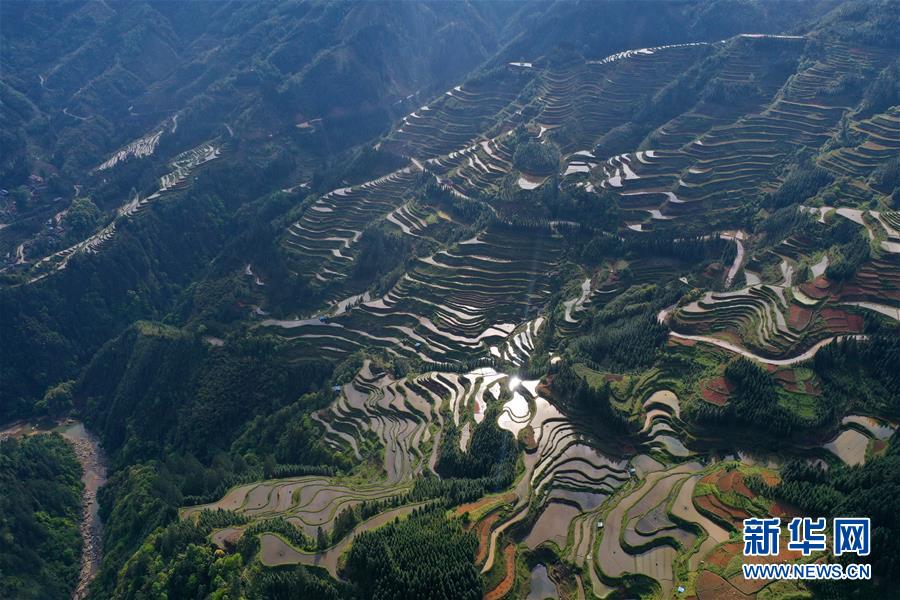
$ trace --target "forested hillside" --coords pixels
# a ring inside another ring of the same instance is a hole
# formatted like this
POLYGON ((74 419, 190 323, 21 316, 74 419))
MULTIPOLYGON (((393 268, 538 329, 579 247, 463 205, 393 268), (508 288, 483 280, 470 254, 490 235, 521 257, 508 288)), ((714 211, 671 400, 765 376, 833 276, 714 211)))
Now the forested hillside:
POLYGON ((78 531, 81 508, 81 470, 71 447, 57 434, 0 441, 0 532, 3 542, 0 552, 0 595, 9 598, 31 599, 70 598, 74 590, 79 568, 78 558, 81 547, 78 531))

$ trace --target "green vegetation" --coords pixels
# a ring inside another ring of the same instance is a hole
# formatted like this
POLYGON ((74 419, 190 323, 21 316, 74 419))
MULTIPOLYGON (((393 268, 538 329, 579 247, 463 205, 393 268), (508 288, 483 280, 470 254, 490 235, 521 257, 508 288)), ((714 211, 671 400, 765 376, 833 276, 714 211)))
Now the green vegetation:
MULTIPOLYGON (((538 175, 550 174, 557 169, 559 162, 559 151, 552 144, 541 144, 538 140, 523 139, 517 144, 513 159, 513 163, 516 168, 528 173, 538 175)), ((520 138, 525 138, 524 133, 520 138)))
MULTIPOLYGON (((94 598, 524 598, 529 592, 591 597, 672 596, 677 584, 701 599, 724 593, 738 569, 729 534, 743 515, 793 509, 830 516, 846 511, 878 519, 878 571, 893 572, 897 424, 900 393, 896 289, 900 286, 898 191, 897 21, 889 1, 603 3, 336 3, 280 1, 231 6, 137 1, 129 3, 3 3, 0 104, 0 387, 0 420, 77 418, 102 440, 111 475, 98 494, 104 533, 103 564, 89 594, 94 598), (793 460, 782 471, 755 466, 793 460)), ((0 597, 68 596, 77 570, 77 468, 57 437, 1 445, 0 597)), ((778 584, 752 590, 761 598, 843 594, 843 587, 778 584)), ((886 595, 880 581, 847 594, 886 595)))
POLYGON ((436 598, 476 600, 482 597, 482 583, 471 561, 476 545, 475 535, 464 532, 459 522, 446 520, 442 511, 436 507, 416 510, 409 519, 388 525, 374 532, 363 533, 356 539, 347 559, 346 576, 357 585, 364 598, 436 598))
POLYGON ((244 541, 257 541, 255 535, 267 531, 281 531, 285 526, 272 522, 270 528, 260 525, 243 537, 236 553, 226 554, 219 550, 213 550, 205 540, 214 525, 221 526, 235 521, 226 514, 212 518, 201 516, 198 523, 184 522, 174 523, 151 534, 124 566, 123 573, 113 593, 115 598, 141 598, 161 593, 171 597, 210 598, 288 598, 301 597, 334 598, 347 597, 342 592, 343 586, 303 567, 285 568, 273 570, 263 567, 252 559, 258 545, 244 541))
POLYGON ((58 434, 43 434, 18 440, 12 439, 0 442, 0 565, 0 596, 7 598, 34 599, 66 599, 71 597, 79 574, 81 541, 78 524, 81 517, 81 470, 72 447, 58 434))
POLYGON ((861 467, 838 466, 825 470, 801 461, 789 463, 782 471, 782 482, 773 488, 765 489, 766 493, 800 508, 814 517, 824 516, 830 519, 834 517, 869 517, 873 523, 871 557, 858 559, 872 564, 873 572, 880 576, 865 582, 817 582, 812 586, 818 598, 857 598, 880 597, 896 587, 900 565, 897 560, 900 555, 900 514, 897 510, 897 499, 900 489, 896 476, 900 468, 900 446, 895 438, 890 444, 886 456, 871 459, 861 467))
POLYGON ((474 427, 468 449, 464 452, 460 450, 459 431, 457 427, 448 426, 441 447, 436 470, 443 477, 453 478, 486 479, 488 490, 500 490, 512 483, 515 475, 515 468, 518 452, 518 445, 510 432, 500 428, 496 422, 500 412, 500 404, 492 404, 485 414, 485 420, 479 425, 474 427))

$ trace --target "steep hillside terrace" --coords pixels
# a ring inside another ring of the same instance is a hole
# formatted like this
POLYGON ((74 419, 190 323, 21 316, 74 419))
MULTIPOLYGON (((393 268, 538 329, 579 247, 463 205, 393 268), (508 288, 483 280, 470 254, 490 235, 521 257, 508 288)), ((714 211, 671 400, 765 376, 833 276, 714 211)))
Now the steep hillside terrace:
POLYGON ((419 260, 383 298, 362 303, 325 323, 315 319, 287 321, 266 320, 262 325, 285 337, 293 339, 299 347, 310 346, 327 355, 343 355, 365 345, 381 347, 394 354, 411 355, 438 362, 464 359, 487 355, 489 346, 503 340, 527 314, 539 310, 554 290, 548 277, 555 271, 562 252, 562 239, 548 233, 540 235, 497 227, 484 232, 449 249, 419 260))
POLYGON ((406 211, 399 213, 404 198, 413 188, 420 170, 413 164, 390 174, 358 186, 337 189, 322 196, 307 209, 299 220, 291 225, 282 239, 282 244, 290 258, 290 264, 298 275, 325 282, 346 277, 347 269, 353 262, 355 245, 362 235, 363 230, 373 222, 383 218, 412 227, 416 225, 406 211))
POLYGON ((118 223, 123 219, 132 218, 144 210, 155 200, 164 194, 184 189, 189 185, 192 174, 205 165, 221 157, 224 146, 217 140, 212 140, 178 155, 168 164, 173 170, 160 178, 160 188, 145 198, 136 195, 117 209, 112 221, 82 241, 37 260, 29 270, 27 283, 33 283, 64 269, 72 257, 80 253, 93 254, 99 252, 104 245, 115 236, 118 223))
POLYGON ((865 178, 880 164, 897 156, 900 151, 900 107, 893 107, 885 113, 876 115, 868 119, 852 122, 850 128, 864 136, 864 141, 857 146, 840 148, 819 158, 819 165, 838 175, 856 178, 865 178))
POLYGON ((382 149, 422 160, 447 154, 470 145, 498 123, 507 123, 507 129, 521 120, 521 106, 514 102, 533 76, 530 69, 503 69, 481 78, 455 87, 431 102, 406 116, 399 125, 382 143, 382 149))
MULTIPOLYGON (((720 209, 732 206, 744 196, 775 187, 779 182, 777 167, 791 148, 802 146, 820 146, 833 135, 847 107, 845 98, 828 96, 818 85, 823 85, 823 74, 828 74, 828 80, 874 68, 884 57, 878 52, 855 51, 850 61, 844 46, 828 46, 820 60, 793 76, 764 111, 743 117, 728 125, 717 125, 678 150, 650 150, 613 157, 602 169, 602 178, 597 185, 620 194, 624 206, 649 209, 651 218, 688 216, 699 210, 720 209)), ((650 139, 662 139, 658 133, 650 139)))
POLYGON ((442 388, 445 384, 462 397, 459 377, 451 374, 438 375, 433 373, 410 380, 395 380, 385 373, 373 373, 371 363, 367 360, 354 379, 342 387, 337 399, 326 408, 314 413, 312 418, 324 427, 326 443, 338 450, 351 452, 357 459, 361 459, 360 449, 366 442, 367 434, 374 434, 383 448, 383 466, 388 482, 398 482, 410 479, 424 469, 433 470, 437 457, 443 420, 440 408, 447 390, 442 388))
POLYGON ((639 101, 654 94, 706 53, 708 49, 706 45, 683 45, 625 53, 616 60, 607 59, 562 69, 548 69, 542 75, 538 104, 541 110, 533 120, 541 130, 548 129, 548 134, 560 143, 562 151, 566 153, 592 147, 601 136, 615 127, 628 121, 639 101), (564 136, 555 136, 552 130, 563 125, 571 125, 564 136))

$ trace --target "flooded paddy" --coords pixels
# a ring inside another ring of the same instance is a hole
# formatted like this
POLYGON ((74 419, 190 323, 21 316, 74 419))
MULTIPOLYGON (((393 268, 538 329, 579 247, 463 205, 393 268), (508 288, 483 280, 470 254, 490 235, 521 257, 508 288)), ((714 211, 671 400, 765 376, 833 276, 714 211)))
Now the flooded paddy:
POLYGON ((556 586, 550 578, 546 567, 542 564, 538 564, 532 571, 529 578, 529 592, 525 600, 545 600, 549 598, 555 599, 559 597, 557 593, 556 586))

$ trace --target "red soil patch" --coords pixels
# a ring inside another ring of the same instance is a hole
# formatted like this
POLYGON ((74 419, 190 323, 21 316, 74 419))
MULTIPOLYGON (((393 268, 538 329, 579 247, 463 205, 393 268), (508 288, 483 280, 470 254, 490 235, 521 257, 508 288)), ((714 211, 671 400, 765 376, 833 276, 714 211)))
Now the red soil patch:
POLYGON ((490 515, 478 523, 477 528, 478 542, 478 546, 476 554, 475 563, 479 564, 483 563, 487 556, 491 531, 494 523, 499 519, 499 514, 495 513, 490 515))
POLYGON ((851 314, 841 310, 832 308, 826 308, 822 310, 821 314, 826 323, 829 330, 836 333, 858 333, 862 331, 863 325, 863 318, 855 314, 851 314))
POLYGON ((791 304, 789 310, 787 324, 792 328, 796 330, 802 330, 807 327, 812 317, 813 313, 810 309, 795 304, 791 304))
POLYGON ((801 516, 801 512, 791 506, 778 501, 774 501, 768 510, 770 514, 775 517, 780 517, 784 520, 799 516, 801 516))
POLYGON ((724 377, 716 377, 708 381, 707 386, 723 393, 730 394, 734 389, 734 385, 724 377))
POLYGON ((717 487, 724 492, 728 492, 733 490, 735 478, 739 475, 739 471, 727 471, 719 476, 717 483, 717 487))
POLYGON ((708 402, 720 406, 724 406, 727 400, 734 388, 732 384, 723 377, 719 376, 714 378, 709 379, 701 383, 701 397, 708 402))
POLYGON ((830 295, 829 282, 824 277, 820 277, 810 283, 805 283, 800 286, 800 290, 807 296, 813 299, 818 300, 822 299, 830 295))
POLYGON ((775 378, 785 383, 796 383, 796 372, 792 369, 779 370, 775 375, 775 378))
MULTIPOLYGON (((467 512, 472 512, 496 501, 498 498, 489 496, 470 503, 463 504, 458 507, 455 512, 456 516, 461 516, 467 512)), ((500 500, 504 503, 508 503, 513 501, 517 498, 514 492, 509 492, 501 496, 500 500)))
POLYGON ((624 379, 624 375, 618 374, 611 374, 609 373, 604 375, 604 382, 620 382, 624 379))
POLYGON ((697 344, 697 340, 686 339, 674 337, 670 337, 668 344, 670 346, 679 346, 692 347, 697 344))
POLYGON ((733 488, 735 492, 750 499, 756 498, 757 494, 748 488, 744 480, 743 473, 735 472, 736 476, 733 480, 733 488))
POLYGON ((699 508, 717 516, 724 522, 729 523, 733 529, 738 530, 742 528, 744 519, 752 517, 751 515, 742 509, 732 507, 725 504, 712 494, 709 494, 695 499, 695 503, 699 508))
POLYGON ((504 578, 495 588, 484 595, 484 600, 498 600, 506 595, 512 588, 514 582, 515 568, 515 546, 511 544, 504 548, 503 553, 506 570, 504 578))
POLYGON ((706 401, 712 404, 719 406, 724 406, 727 402, 727 397, 717 392, 715 392, 705 387, 701 391, 701 398, 706 401))
POLYGON ((742 544, 739 542, 730 542, 718 547, 711 552, 704 560, 709 564, 722 568, 726 567, 733 557, 742 553, 742 544))
POLYGON ((739 591, 727 581, 718 575, 708 570, 703 570, 699 575, 696 586, 697 596, 699 600, 744 600, 752 597, 739 591))
MULTIPOLYGON (((787 549, 787 540, 783 538, 780 542, 779 549, 779 554, 775 556, 744 557, 744 563, 751 563, 768 564, 794 562, 803 557, 801 552, 787 549)), ((743 577, 743 573, 740 571, 728 580, 736 589, 746 594, 754 594, 775 580, 748 580, 743 577)))

